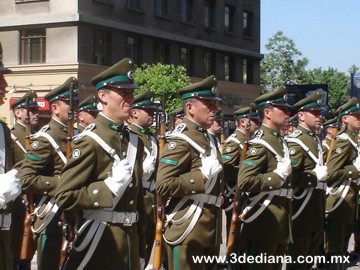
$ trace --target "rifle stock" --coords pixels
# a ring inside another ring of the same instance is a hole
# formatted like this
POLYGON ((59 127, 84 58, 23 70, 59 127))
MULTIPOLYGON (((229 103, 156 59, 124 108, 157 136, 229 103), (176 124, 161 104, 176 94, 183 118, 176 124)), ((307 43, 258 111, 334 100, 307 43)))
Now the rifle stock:
MULTIPOLYGON (((74 223, 74 218, 71 212, 64 212, 63 230, 62 237, 61 249, 60 253, 59 268, 57 269, 61 270, 65 264, 68 254, 72 246, 75 236, 74 223)), ((70 107, 68 112, 67 131, 66 159, 67 159, 71 156, 72 150, 71 144, 73 135, 74 113, 74 97, 75 85, 72 81, 70 88, 70 98, 69 96, 70 103, 70 107)))
MULTIPOLYGON (((240 206, 242 205, 242 201, 245 200, 245 196, 240 194, 238 186, 238 183, 236 183, 235 190, 232 212, 232 216, 230 225, 228 238, 227 243, 226 255, 229 256, 232 252, 235 242, 235 238, 237 223, 239 219, 239 214, 240 206)), ((242 150, 240 159, 239 164, 239 171, 246 156, 246 154, 248 147, 248 143, 250 135, 251 122, 251 117, 253 105, 251 103, 247 126, 246 127, 245 135, 244 146, 242 150)), ((240 216, 241 219, 244 216, 240 216)))
MULTIPOLYGON (((163 228, 165 217, 165 207, 163 199, 161 196, 157 195, 156 197, 157 203, 156 207, 157 207, 156 215, 157 219, 156 221, 155 244, 154 249, 153 270, 157 270, 161 269, 162 260, 163 238, 163 228)), ((162 110, 160 118, 159 143, 159 160, 162 154, 165 144, 165 127, 166 123, 165 118, 165 91, 163 91, 162 98, 162 110)))
MULTIPOLYGON (((23 225, 23 232, 20 252, 19 256, 20 260, 25 260, 27 261, 32 260, 34 254, 36 250, 31 227, 34 221, 34 217, 32 213, 34 212, 34 198, 32 193, 28 193, 26 196, 28 201, 25 200, 25 205, 26 209, 25 214, 23 225)), ((25 123, 26 127, 25 131, 26 133, 25 148, 27 150, 30 145, 30 141, 31 129, 29 113, 29 95, 26 98, 26 112, 25 123)))

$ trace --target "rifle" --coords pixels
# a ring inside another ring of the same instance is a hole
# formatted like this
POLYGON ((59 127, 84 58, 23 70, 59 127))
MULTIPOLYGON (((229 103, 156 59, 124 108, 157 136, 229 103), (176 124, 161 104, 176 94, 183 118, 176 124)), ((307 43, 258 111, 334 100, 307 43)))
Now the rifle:
MULTIPOLYGON (((75 236, 74 225, 74 219, 73 215, 69 212, 64 212, 65 219, 63 222, 62 232, 63 230, 61 249, 60 253, 59 270, 63 269, 70 249, 71 249, 75 236)), ((71 144, 73 135, 74 111, 74 96, 75 86, 74 82, 71 82, 69 99, 70 107, 68 112, 67 129, 67 139, 66 156, 67 160, 70 157, 72 150, 71 144)))
MULTIPOLYGON (((165 205, 162 197, 158 195, 156 197, 157 203, 156 208, 157 206, 157 211, 156 215, 157 215, 156 225, 155 244, 154 249, 153 270, 160 270, 162 262, 163 236, 163 226, 165 218, 165 205)), ((164 147, 165 143, 165 126, 166 122, 165 107, 165 100, 166 94, 164 90, 162 94, 161 109, 160 121, 159 136, 159 160, 163 152, 164 147)))
MULTIPOLYGON (((233 205, 231 222, 229 230, 229 235, 228 235, 226 255, 230 256, 231 252, 232 252, 235 241, 235 236, 237 223, 239 219, 240 206, 244 203, 243 202, 247 200, 247 196, 243 193, 239 192, 238 183, 236 183, 235 190, 233 205)), ((242 150, 240 159, 239 164, 239 171, 245 158, 249 143, 250 132, 251 124, 251 117, 253 106, 253 104, 250 105, 250 110, 248 118, 248 122, 246 126, 244 145, 243 149, 242 150)), ((240 219, 244 217, 245 216, 241 214, 240 219)))
POLYGON ((220 152, 223 153, 224 149, 225 134, 224 121, 224 114, 221 114, 221 124, 220 139, 221 146, 220 147, 220 152))
POLYGON ((331 155, 335 142, 336 136, 338 132, 340 124, 340 118, 341 110, 339 110, 335 127, 332 132, 332 137, 331 142, 330 144, 328 153, 325 164, 328 165, 328 163, 330 159, 331 155))
MULTIPOLYGON (((25 204, 26 211, 25 212, 23 231, 23 235, 21 245, 20 254, 19 256, 20 260, 24 260, 28 261, 32 260, 34 254, 36 249, 33 237, 33 233, 31 227, 34 222, 34 218, 33 214, 34 210, 34 198, 32 193, 27 193, 27 200, 25 204)), ((26 118, 25 116, 26 134, 25 149, 27 150, 30 145, 30 141, 31 129, 29 113, 29 94, 26 97, 26 118)))

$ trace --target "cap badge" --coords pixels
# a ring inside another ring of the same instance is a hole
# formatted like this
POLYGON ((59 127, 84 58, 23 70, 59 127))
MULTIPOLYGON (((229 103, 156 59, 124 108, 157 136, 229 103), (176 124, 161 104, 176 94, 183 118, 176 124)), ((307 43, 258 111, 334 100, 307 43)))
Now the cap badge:
POLYGON ((317 102, 318 105, 321 105, 321 99, 318 99, 317 102))
POLYGON ((214 86, 215 87, 212 87, 211 91, 213 91, 211 92, 215 94, 216 92, 216 86, 214 86))
POLYGON ((283 98, 286 103, 288 98, 287 95, 287 94, 285 94, 283 98))
POLYGON ((131 70, 127 73, 127 75, 130 80, 133 80, 134 78, 134 72, 135 71, 131 70))

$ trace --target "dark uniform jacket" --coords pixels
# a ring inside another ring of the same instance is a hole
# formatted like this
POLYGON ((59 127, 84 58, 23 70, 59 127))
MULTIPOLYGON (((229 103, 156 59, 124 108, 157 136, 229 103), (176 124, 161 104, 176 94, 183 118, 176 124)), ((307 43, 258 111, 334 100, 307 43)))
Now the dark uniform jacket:
MULTIPOLYGON (((81 133, 72 142, 73 153, 63 171, 60 180, 60 184, 57 191, 56 202, 61 209, 78 211, 85 210, 99 210, 113 207, 113 195, 104 181, 112 171, 113 159, 94 139, 81 133)), ((137 151, 132 180, 113 210, 119 212, 139 212, 139 220, 131 226, 125 226, 119 223, 108 223, 95 251, 87 265, 87 269, 129 269, 136 269, 139 265, 139 256, 144 257, 144 194, 142 184, 142 171, 143 143, 138 139, 137 151), (130 259, 129 265, 125 262, 130 259)), ((100 113, 95 122, 87 127, 85 131, 89 129, 99 136, 110 146, 115 149, 118 156, 122 159, 126 157, 129 140, 129 129, 123 125, 120 126, 104 116, 100 113)), ((70 269, 76 268, 85 256, 85 252, 70 253, 70 269)), ((80 235, 86 235, 86 231, 80 235)))
MULTIPOLYGON (((167 140, 159 165, 156 181, 156 190, 160 196, 171 197, 170 202, 166 210, 167 214, 171 212, 183 196, 189 195, 205 193, 205 185, 201 171, 199 169, 202 165, 199 152, 192 147, 187 141, 179 138, 172 138, 167 140)), ((195 226, 182 244, 186 244, 199 245, 203 247, 212 247, 221 244, 222 213, 221 208, 208 204, 204 204, 201 215, 195 226)), ((182 133, 186 135, 196 142, 201 147, 206 150, 206 155, 209 156, 211 150, 207 130, 185 117, 183 123, 175 129, 183 129, 182 133)), ((191 221, 191 217, 187 221, 179 225, 171 224, 165 229, 165 237, 170 241, 175 241, 183 234, 191 221)), ((223 174, 221 170, 216 183, 210 194, 218 196, 223 194, 224 189, 223 174)), ((188 200, 175 215, 174 219, 179 219, 187 212, 193 200, 188 200)), ((222 163, 219 151, 217 151, 217 157, 220 163, 222 163)))
MULTIPOLYGON (((277 166, 277 161, 274 154, 261 144, 250 144, 245 159, 240 168, 238 178, 239 190, 246 192, 250 192, 250 196, 256 195, 260 192, 277 190, 281 188, 291 189, 291 174, 283 184, 280 176, 273 172, 277 166)), ((290 199, 284 197, 274 196, 270 204, 256 219, 249 223, 244 223, 239 236, 245 241, 251 242, 281 244, 285 244, 289 242, 290 199)), ((271 145, 279 155, 284 156, 283 151, 283 147, 279 132, 271 129, 263 124, 259 130, 254 135, 254 137, 262 139, 271 145)), ((244 217, 246 218, 257 210, 259 206, 259 203, 244 217)), ((262 202, 266 197, 259 202, 262 202)))
MULTIPOLYGON (((43 137, 32 138, 32 142, 24 159, 20 171, 20 175, 23 191, 35 194, 35 203, 37 204, 42 197, 43 196, 54 197, 59 181, 60 174, 65 164, 49 141, 49 140, 43 137)), ((52 118, 48 125, 45 126, 40 130, 47 133, 56 141, 60 148, 62 153, 66 156, 67 132, 67 127, 52 118)), ((60 211, 59 211, 47 227, 42 233, 54 233, 61 234, 62 227, 59 225, 60 211)), ((48 215, 43 218, 38 218, 35 223, 34 227, 37 228, 47 219, 48 215)))
MULTIPOLYGON (((14 141, 14 152, 15 164, 17 164, 21 161, 22 161, 25 155, 25 152, 20 147, 18 144, 19 142, 23 147, 25 150, 26 140, 26 127, 18 122, 16 122, 14 126, 11 127, 11 132, 16 138, 18 142, 18 143, 14 141)), ((21 165, 20 163, 19 165, 15 165, 17 166, 21 165)))
MULTIPOLYGON (((293 220, 293 230, 303 230, 315 232, 322 231, 324 227, 325 199, 325 191, 322 189, 314 189, 317 185, 317 179, 316 174, 312 171, 315 167, 315 162, 305 151, 299 144, 292 142, 288 142, 290 157, 291 157, 292 167, 293 187, 295 190, 297 196, 303 193, 304 189, 313 188, 312 194, 307 204, 299 216, 293 220)), ((300 125, 293 133, 289 135, 289 139, 294 138, 298 139, 304 143, 315 157, 319 159, 318 146, 318 142, 314 133, 300 125)), ((303 203, 306 197, 306 196, 301 199, 293 199, 293 214, 296 213, 303 203)))
MULTIPOLYGON (((359 154, 349 140, 351 140, 357 144, 355 137, 355 133, 348 129, 342 128, 336 137, 335 143, 332 151, 328 166, 328 187, 332 186, 335 182, 340 181, 332 191, 334 193, 344 180, 355 180, 359 177, 357 169, 353 164, 353 162, 359 154)), ((343 202, 331 213, 327 214, 327 218, 347 223, 354 223, 355 219, 356 199, 358 191, 356 184, 352 182, 349 190, 343 202)), ((329 195, 326 201, 326 210, 331 209, 343 193, 341 192, 335 196, 329 195)))

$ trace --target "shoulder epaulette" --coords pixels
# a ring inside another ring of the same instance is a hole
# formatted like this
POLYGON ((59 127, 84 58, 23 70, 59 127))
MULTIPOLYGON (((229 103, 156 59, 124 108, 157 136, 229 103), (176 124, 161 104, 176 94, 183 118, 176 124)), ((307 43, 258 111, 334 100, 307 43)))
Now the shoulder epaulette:
POLYGON ((348 136, 346 133, 343 133, 335 137, 343 140, 348 140, 349 137, 348 136))
POLYGON ((263 130, 258 130, 254 133, 253 138, 261 138, 262 137, 264 133, 263 130))
POLYGON ((174 130, 173 133, 182 133, 186 127, 186 124, 184 123, 179 124, 174 130))
POLYGON ((95 123, 92 123, 88 125, 84 130, 84 131, 88 131, 88 130, 92 131, 95 127, 95 123))
POLYGON ((302 131, 300 130, 295 130, 288 136, 291 138, 296 138, 302 134, 302 131))
POLYGON ((48 125, 44 125, 40 130, 40 132, 45 132, 51 127, 48 125))
POLYGON ((10 125, 9 128, 10 130, 14 130, 14 125, 10 125))
POLYGON ((230 135, 224 142, 225 143, 227 143, 231 141, 231 138, 235 138, 238 136, 234 133, 230 135))

